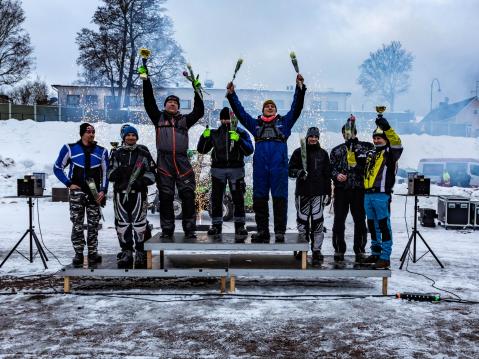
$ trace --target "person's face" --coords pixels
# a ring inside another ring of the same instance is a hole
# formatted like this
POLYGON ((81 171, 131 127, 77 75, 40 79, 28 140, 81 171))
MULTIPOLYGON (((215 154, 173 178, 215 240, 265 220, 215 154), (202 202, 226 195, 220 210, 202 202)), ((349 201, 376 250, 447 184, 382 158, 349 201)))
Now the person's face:
POLYGON ((275 105, 270 103, 267 103, 263 110, 263 115, 267 117, 270 117, 276 115, 277 110, 275 105))
POLYGON ((343 137, 345 140, 354 139, 356 138, 356 136, 353 131, 344 130, 346 131, 342 132, 343 137))
POLYGON ((136 144, 137 140, 137 139, 136 135, 132 133, 128 133, 125 137, 124 141, 127 145, 131 146, 136 144))
POLYGON ((319 137, 315 136, 309 136, 307 139, 308 144, 311 145, 316 145, 319 141, 319 137))
POLYGON ((374 136, 373 138, 373 142, 375 146, 382 146, 386 145, 386 140, 382 137, 378 136, 374 136))
POLYGON ((95 129, 92 127, 94 126, 88 126, 85 132, 81 137, 83 143, 87 144, 91 144, 94 142, 95 136, 95 129))
POLYGON ((178 111, 178 107, 179 107, 177 102, 173 100, 168 100, 165 105, 165 109, 168 113, 172 114, 176 114, 178 111))

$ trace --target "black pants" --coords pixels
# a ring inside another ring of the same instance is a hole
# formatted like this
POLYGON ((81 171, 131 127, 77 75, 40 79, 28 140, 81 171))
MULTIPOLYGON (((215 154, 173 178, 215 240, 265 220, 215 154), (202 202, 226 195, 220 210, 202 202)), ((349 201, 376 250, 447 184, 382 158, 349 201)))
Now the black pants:
POLYGON ((239 178, 234 180, 230 179, 226 180, 212 176, 212 190, 211 194, 212 216, 212 225, 221 225, 223 221, 223 200, 227 181, 228 183, 234 206, 234 222, 243 225, 245 224, 245 211, 244 202, 245 184, 244 177, 239 178))
POLYGON ((181 177, 174 177, 161 174, 158 179, 158 183, 160 207, 160 224, 162 231, 173 232, 175 228, 175 220, 173 203, 175 192, 175 184, 178 191, 178 194, 181 200, 182 210, 182 224, 184 232, 195 231, 196 229, 196 216, 195 193, 195 189, 196 187, 194 173, 190 172, 187 176, 181 177))
MULTIPOLYGON (((255 213, 255 219, 257 226, 257 230, 260 232, 269 232, 269 198, 253 197, 253 209, 255 213)), ((273 197, 273 205, 274 227, 274 232, 278 234, 283 234, 286 232, 287 216, 287 198, 279 197, 273 197)))
POLYGON ((347 190, 335 188, 334 195, 334 214, 335 212, 333 228, 333 246, 337 254, 343 254, 346 252, 345 231, 345 222, 350 209, 354 224, 354 242, 353 249, 355 254, 365 253, 365 249, 367 241, 367 230, 365 220, 366 216, 364 206, 364 190, 360 189, 347 189, 347 190))

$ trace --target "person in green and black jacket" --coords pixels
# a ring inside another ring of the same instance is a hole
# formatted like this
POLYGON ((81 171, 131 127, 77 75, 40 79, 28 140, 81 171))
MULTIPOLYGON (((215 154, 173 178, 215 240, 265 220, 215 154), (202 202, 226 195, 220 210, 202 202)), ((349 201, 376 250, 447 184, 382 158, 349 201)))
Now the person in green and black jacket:
POLYGON ((235 234, 241 236, 246 236, 247 232, 245 228, 245 210, 244 206, 245 182, 244 156, 249 156, 255 151, 249 135, 244 129, 238 127, 234 130, 231 129, 230 111, 228 107, 224 107, 220 113, 221 126, 216 129, 211 129, 207 128, 200 137, 197 147, 199 153, 205 154, 212 150, 211 159, 211 168, 212 190, 211 194, 212 214, 212 225, 208 232, 209 235, 218 235, 222 233, 223 209, 223 198, 227 183, 229 183, 230 192, 233 200, 234 210, 235 234))

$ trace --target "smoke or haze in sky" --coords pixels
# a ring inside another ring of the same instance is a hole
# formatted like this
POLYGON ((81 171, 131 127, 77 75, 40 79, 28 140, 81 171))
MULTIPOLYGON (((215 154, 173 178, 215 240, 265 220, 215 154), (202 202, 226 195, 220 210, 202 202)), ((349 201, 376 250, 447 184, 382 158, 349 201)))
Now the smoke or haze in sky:
MULTIPOLYGON (((201 76, 214 80, 216 87, 224 87, 231 77, 237 58, 242 57, 245 61, 236 81, 238 87, 277 89, 285 89, 287 85, 293 84, 295 75, 288 54, 292 49, 296 52, 302 72, 310 89, 345 91, 352 91, 351 110, 372 109, 377 100, 364 98, 362 89, 357 83, 360 64, 368 57, 369 53, 394 40, 401 41, 403 47, 414 55, 414 59, 410 91, 397 98, 396 111, 411 110, 422 116, 429 111, 431 82, 435 78, 439 79, 442 91, 438 93, 436 83, 433 90, 433 106, 447 96, 451 102, 471 97, 479 79, 479 49, 477 45, 479 1, 469 0, 422 0, 361 1, 345 0, 327 1, 305 0, 244 0, 235 2, 222 0, 170 0, 164 4, 173 20, 177 41, 183 48, 187 58, 201 76)), ((66 1, 62 0, 24 0, 23 5, 27 18, 25 26, 31 36, 37 62, 36 73, 48 83, 70 83, 76 79, 78 70, 76 63, 78 52, 75 42, 76 33, 83 27, 88 27, 99 0, 66 1)))

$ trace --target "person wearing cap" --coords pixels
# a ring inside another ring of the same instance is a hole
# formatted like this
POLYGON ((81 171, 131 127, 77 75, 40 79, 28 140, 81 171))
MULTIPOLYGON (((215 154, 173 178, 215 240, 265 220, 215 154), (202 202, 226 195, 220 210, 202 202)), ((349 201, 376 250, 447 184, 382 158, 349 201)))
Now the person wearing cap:
POLYGON ((373 131, 373 137, 374 149, 363 155, 358 156, 358 161, 363 163, 365 168, 364 175, 364 184, 365 192, 364 205, 366 213, 368 229, 371 235, 371 255, 364 260, 363 263, 372 264, 374 268, 380 269, 389 267, 393 241, 390 219, 390 202, 394 184, 398 161, 403 151, 401 139, 383 116, 380 113, 376 119, 377 128, 373 131))
POLYGON ((324 208, 330 204, 331 200, 331 176, 330 163, 328 153, 319 144, 320 133, 318 127, 310 127, 307 132, 306 137, 306 168, 304 168, 303 161, 303 155, 300 148, 295 149, 289 161, 289 177, 296 178, 295 202, 297 214, 297 227, 300 238, 306 239, 311 241, 312 254, 312 262, 313 266, 319 266, 323 259, 321 252, 322 245, 324 237, 323 226, 324 218, 323 214, 324 208))
POLYGON ((235 87, 232 82, 228 83, 226 96, 233 111, 242 125, 255 137, 255 150, 253 160, 253 207, 257 228, 257 233, 252 235, 252 240, 259 241, 269 241, 270 236, 269 227, 269 200, 270 192, 273 199, 274 229, 276 241, 284 241, 284 235, 286 230, 288 199, 288 159, 287 140, 291 134, 291 130, 299 117, 303 107, 306 88, 302 75, 298 74, 296 78, 296 87, 290 111, 284 116, 278 114, 276 105, 273 100, 268 100, 263 103, 262 114, 255 119, 245 111, 235 91, 235 87))
MULTIPOLYGON (((366 215, 364 207, 364 183, 363 179, 364 165, 358 164, 356 158, 367 153, 375 147, 371 142, 360 141, 357 137, 357 130, 355 126, 351 129, 345 124, 342 128, 342 134, 345 142, 331 149, 330 157, 332 178, 334 183, 334 199, 333 203, 334 211, 334 218, 332 240, 335 252, 334 257, 335 262, 342 262, 347 248, 345 238, 345 223, 349 210, 354 222, 354 241, 353 247, 356 262, 359 263, 366 258, 367 229, 366 224, 366 215)), ((347 120, 354 123, 355 119, 353 115, 347 120)))
POLYGON ((81 123, 80 128, 80 140, 74 143, 64 145, 61 149, 53 168, 54 175, 69 189, 70 217, 72 224, 72 230, 71 239, 75 253, 72 263, 75 267, 83 266, 85 241, 83 227, 84 218, 86 211, 88 227, 86 242, 88 249, 88 264, 92 266, 101 262, 102 257, 98 253, 98 227, 101 215, 100 207, 105 205, 108 182, 107 176, 108 168, 108 153, 106 149, 95 142, 95 129, 90 123, 81 123), (90 180, 96 188, 95 195, 86 183, 90 180), (65 167, 69 167, 68 174, 65 173, 65 167))
POLYGON ((220 120, 221 124, 219 128, 213 129, 206 128, 200 137, 197 147, 199 153, 205 154, 211 151, 211 175, 212 187, 211 194, 212 216, 212 225, 208 231, 208 235, 218 235, 222 233, 223 211, 223 198, 227 183, 229 184, 230 192, 234 206, 234 211, 233 218, 235 225, 235 234, 238 236, 247 236, 248 232, 245 228, 245 215, 244 196, 246 187, 245 180, 244 157, 250 155, 255 151, 249 135, 244 129, 238 127, 233 131, 231 127, 230 111, 228 107, 224 107, 220 113, 220 120))
POLYGON ((189 142, 188 131, 204 114, 204 104, 198 90, 201 85, 198 79, 192 84, 195 90, 193 111, 187 115, 180 113, 180 99, 174 95, 167 96, 164 102, 164 110, 159 110, 153 93, 152 85, 148 76, 143 81, 143 93, 145 109, 155 128, 156 134, 157 160, 158 183, 160 206, 160 223, 162 230, 161 238, 172 238, 175 227, 174 205, 175 185, 182 203, 182 224, 185 237, 192 239, 196 238, 196 217, 195 194, 196 187, 193 169, 187 155, 189 142))
POLYGON ((156 182, 155 164, 149 151, 146 146, 137 144, 139 138, 137 129, 130 125, 123 127, 121 133, 123 145, 113 152, 110 159, 110 169, 108 175, 109 180, 114 183, 114 199, 115 225, 121 249, 117 257, 118 268, 132 268, 133 262, 136 269, 146 269, 146 253, 144 249, 145 234, 147 230, 148 187, 156 182), (135 254, 133 257, 133 249, 135 249, 135 254))

